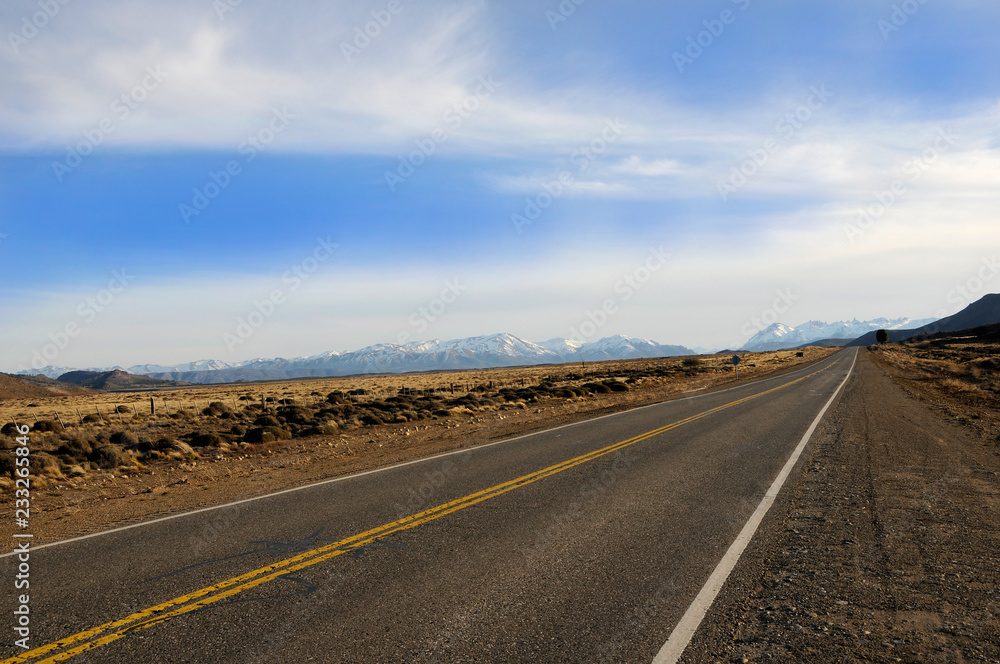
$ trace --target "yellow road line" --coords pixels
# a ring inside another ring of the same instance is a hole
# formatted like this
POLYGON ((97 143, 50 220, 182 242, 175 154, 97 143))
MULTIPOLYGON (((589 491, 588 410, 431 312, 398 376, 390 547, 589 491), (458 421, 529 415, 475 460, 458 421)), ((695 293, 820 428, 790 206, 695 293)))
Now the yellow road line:
POLYGON ((392 534, 413 528, 596 459, 729 408, 786 388, 824 371, 825 367, 812 373, 778 386, 702 412, 675 422, 511 480, 324 546, 320 547, 175 598, 126 617, 73 635, 0 662, 0 664, 21 664, 33 661, 37 664, 49 664, 66 660, 122 638, 128 633, 156 625, 207 606, 295 572, 347 553, 392 534), (73 645, 79 645, 42 660, 37 658, 73 645))

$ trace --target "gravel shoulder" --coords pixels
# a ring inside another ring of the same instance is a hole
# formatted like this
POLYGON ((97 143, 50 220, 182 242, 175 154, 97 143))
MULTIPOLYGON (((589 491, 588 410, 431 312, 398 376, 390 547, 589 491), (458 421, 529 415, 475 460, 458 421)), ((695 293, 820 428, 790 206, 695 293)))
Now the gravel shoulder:
POLYGON ((901 387, 899 377, 874 363, 870 351, 861 350, 853 376, 811 444, 684 655, 682 662, 1000 662, 1000 523, 1000 494, 997 483, 1000 449, 992 438, 985 438, 935 409, 929 392, 916 399, 901 387))

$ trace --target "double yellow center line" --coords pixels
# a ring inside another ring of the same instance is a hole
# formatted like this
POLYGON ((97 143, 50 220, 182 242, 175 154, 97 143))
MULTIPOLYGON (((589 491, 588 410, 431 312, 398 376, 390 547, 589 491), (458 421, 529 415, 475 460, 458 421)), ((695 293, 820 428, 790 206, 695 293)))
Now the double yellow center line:
POLYGON ((120 639, 128 634, 204 608, 292 573, 340 556, 396 533, 408 530, 554 475, 732 407, 791 386, 823 371, 824 368, 776 387, 714 408, 588 453, 372 529, 300 554, 178 597, 125 617, 76 634, 5 660, 1 664, 47 664, 64 661, 120 639))

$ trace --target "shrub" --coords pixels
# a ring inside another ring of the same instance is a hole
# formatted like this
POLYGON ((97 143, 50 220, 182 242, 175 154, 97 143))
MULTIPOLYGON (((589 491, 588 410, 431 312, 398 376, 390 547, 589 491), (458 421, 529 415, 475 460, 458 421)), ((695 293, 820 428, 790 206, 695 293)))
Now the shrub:
POLYGON ((600 383, 586 383, 582 387, 594 393, 602 394, 605 393, 610 393, 611 389, 607 385, 600 383))
POLYGON ((103 422, 103 418, 99 415, 95 413, 91 413, 93 414, 88 414, 84 416, 83 421, 85 423, 98 423, 103 422))
POLYGON ((189 442, 192 447, 215 447, 227 441, 219 434, 215 432, 203 432, 201 433, 194 434, 189 437, 189 442))
POLYGON ((610 391, 615 392, 625 392, 629 391, 629 387, 624 383, 617 381, 605 381, 604 384, 608 387, 610 391))
POLYGON ((682 362, 682 366, 692 368, 701 366, 701 360, 695 357, 687 357, 682 362))
POLYGON ((210 403, 207 407, 203 409, 202 414, 207 416, 226 419, 231 418, 235 416, 235 411, 229 406, 222 402, 215 401, 210 403))
POLYGON ((286 440, 291 438, 291 432, 277 427, 256 427, 248 430, 244 436, 244 441, 253 444, 257 444, 276 441, 277 440, 286 440))
POLYGON ((83 461, 89 458, 93 450, 91 443, 84 439, 74 439, 64 442, 56 451, 57 454, 69 457, 75 460, 83 461))
POLYGON ((131 447, 137 445, 139 442, 139 438, 137 434, 129 430, 125 430, 112 433, 110 437, 110 443, 123 447, 131 447))
POLYGON ((381 418, 374 414, 370 413, 366 413, 360 417, 362 424, 369 426, 376 426, 381 425, 385 423, 381 418))
POLYGON ((33 451, 30 457, 30 464, 31 472, 36 475, 44 474, 56 477, 62 477, 59 461, 55 456, 41 451, 33 451))
POLYGON ((314 420, 312 413, 308 410, 304 408, 296 406, 281 408, 278 413, 278 417, 286 422, 298 424, 311 424, 314 420))
POLYGON ((16 427, 13 422, 9 422, 0 427, 0 434, 14 438, 18 436, 19 434, 16 427))
POLYGON ((32 430, 38 432, 59 432, 62 428, 56 421, 50 420, 40 420, 33 425, 32 430))
POLYGON ((258 416, 253 423, 259 427, 280 427, 281 424, 279 420, 273 416, 269 414, 258 416))
POLYGON ((13 477, 13 474, 16 467, 16 455, 9 453, 0 453, 0 476, 13 477))
POLYGON ((116 445, 110 443, 94 448, 88 459, 95 463, 102 469, 112 469, 121 466, 127 466, 134 465, 134 460, 130 454, 116 445))
POLYGON ((301 431, 300 437, 317 436, 328 436, 337 434, 339 428, 336 423, 325 423, 319 425, 307 428, 301 431))

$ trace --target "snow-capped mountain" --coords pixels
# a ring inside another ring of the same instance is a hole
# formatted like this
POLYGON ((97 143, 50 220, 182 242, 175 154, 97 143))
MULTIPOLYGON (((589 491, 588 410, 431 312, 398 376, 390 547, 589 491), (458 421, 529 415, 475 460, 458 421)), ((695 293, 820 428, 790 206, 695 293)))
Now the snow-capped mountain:
POLYGON ((915 328, 934 321, 932 319, 913 320, 905 317, 896 319, 878 318, 866 321, 853 320, 828 323, 817 321, 809 321, 798 326, 788 326, 781 323, 774 323, 751 337, 740 349, 751 351, 763 351, 793 348, 816 341, 828 339, 837 339, 852 340, 872 331, 882 329, 886 330, 915 328))
MULTIPOLYGON (((210 383, 361 374, 503 367, 575 361, 593 361, 691 354, 690 350, 680 346, 664 346, 648 340, 632 338, 620 335, 588 343, 567 339, 552 339, 539 344, 527 341, 507 333, 442 341, 411 342, 406 344, 377 344, 354 351, 332 351, 309 357, 289 359, 281 358, 260 358, 237 363, 208 360, 176 365, 135 365, 125 371, 161 379, 198 383, 210 383)), ((40 370, 21 371, 22 374, 42 373, 54 379, 72 369, 45 367, 40 370)))
POLYGON ((682 346, 664 345, 646 339, 629 337, 624 335, 616 335, 585 344, 571 339, 553 339, 539 344, 556 353, 562 361, 598 361, 616 359, 629 359, 686 355, 695 354, 692 350, 682 346))

